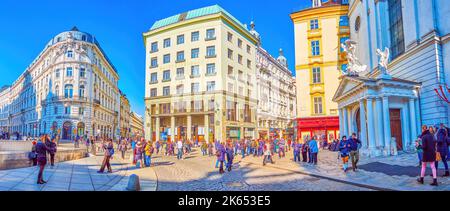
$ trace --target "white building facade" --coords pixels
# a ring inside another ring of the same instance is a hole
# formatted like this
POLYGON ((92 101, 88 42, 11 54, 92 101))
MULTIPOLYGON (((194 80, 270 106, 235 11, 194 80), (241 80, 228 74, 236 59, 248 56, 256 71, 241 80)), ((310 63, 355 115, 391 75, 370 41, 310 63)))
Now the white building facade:
POLYGON ((61 33, 51 39, 40 54, 17 80, 11 86, 7 94, 9 99, 8 106, 8 133, 29 136, 37 136, 41 134, 58 134, 61 139, 70 139, 77 135, 82 136, 98 135, 112 138, 118 126, 118 118, 120 98, 118 87, 119 75, 93 35, 79 31, 75 26, 72 30, 61 33))
POLYGON ((333 100, 339 104, 339 110, 342 135, 350 135, 354 132, 358 133, 363 143, 362 152, 370 156, 389 155, 394 155, 399 151, 414 150, 414 142, 421 132, 420 125, 434 126, 440 123, 449 124, 449 105, 441 100, 434 90, 440 86, 446 86, 450 80, 450 23, 445 15, 450 12, 450 6, 446 0, 399 0, 369 1, 351 0, 349 14, 352 40, 358 42, 356 53, 361 63, 368 65, 368 70, 358 76, 344 76, 336 93, 333 100), (382 74, 376 50, 390 48, 390 56, 386 74, 382 74))

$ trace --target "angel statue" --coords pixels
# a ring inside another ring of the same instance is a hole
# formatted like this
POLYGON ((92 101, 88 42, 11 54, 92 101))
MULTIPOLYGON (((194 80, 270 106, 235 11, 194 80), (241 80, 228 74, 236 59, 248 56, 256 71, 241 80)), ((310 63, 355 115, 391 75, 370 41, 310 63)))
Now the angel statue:
POLYGON ((379 49, 376 50, 377 54, 380 58, 379 59, 379 67, 382 75, 387 75, 388 73, 388 64, 389 60, 390 52, 389 48, 386 47, 384 51, 382 51, 379 49))
POLYGON ((356 45, 357 43, 355 41, 347 40, 346 39, 345 43, 341 44, 341 48, 342 47, 344 52, 346 52, 347 56, 346 55, 348 62, 348 67, 346 72, 343 72, 344 75, 358 75, 358 73, 363 72, 367 70, 367 65, 362 65, 359 60, 356 56, 356 45))

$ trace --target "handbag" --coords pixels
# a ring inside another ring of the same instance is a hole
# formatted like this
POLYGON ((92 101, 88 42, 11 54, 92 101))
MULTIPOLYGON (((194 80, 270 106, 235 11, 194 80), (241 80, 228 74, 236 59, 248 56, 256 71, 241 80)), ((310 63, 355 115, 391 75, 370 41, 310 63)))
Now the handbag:
POLYGON ((436 152, 436 161, 441 161, 442 159, 441 154, 438 152, 436 152))

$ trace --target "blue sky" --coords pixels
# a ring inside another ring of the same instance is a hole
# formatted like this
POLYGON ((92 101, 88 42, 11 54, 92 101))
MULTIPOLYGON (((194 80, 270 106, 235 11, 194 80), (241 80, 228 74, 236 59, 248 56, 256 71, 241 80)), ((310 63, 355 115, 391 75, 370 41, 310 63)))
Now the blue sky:
POLYGON ((142 33, 148 30, 156 20, 201 7, 218 4, 242 22, 249 24, 251 20, 255 21, 257 31, 261 34, 263 47, 276 57, 278 56, 278 49, 283 48, 291 70, 294 70, 294 40, 293 25, 290 19, 289 14, 310 4, 309 0, 205 0, 130 0, 126 1, 118 0, 87 0, 67 1, 45 0, 34 1, 0 0, 0 86, 11 84, 26 68, 42 50, 47 42, 58 33, 68 30, 75 26, 81 30, 95 35, 107 55, 118 70, 120 76, 119 87, 130 99, 132 110, 142 115, 144 111, 145 71, 145 51, 143 42, 142 33))

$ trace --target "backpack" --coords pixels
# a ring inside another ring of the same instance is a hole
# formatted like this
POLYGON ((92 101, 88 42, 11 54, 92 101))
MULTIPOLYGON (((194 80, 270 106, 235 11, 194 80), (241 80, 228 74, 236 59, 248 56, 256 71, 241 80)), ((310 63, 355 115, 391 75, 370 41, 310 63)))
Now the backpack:
POLYGON ((114 149, 115 148, 110 148, 112 149, 108 149, 110 156, 113 156, 115 152, 114 149))

